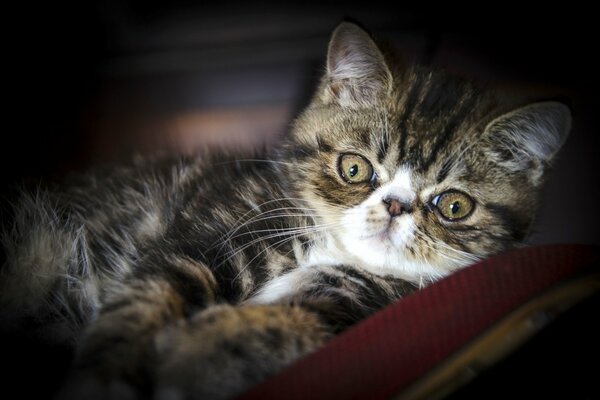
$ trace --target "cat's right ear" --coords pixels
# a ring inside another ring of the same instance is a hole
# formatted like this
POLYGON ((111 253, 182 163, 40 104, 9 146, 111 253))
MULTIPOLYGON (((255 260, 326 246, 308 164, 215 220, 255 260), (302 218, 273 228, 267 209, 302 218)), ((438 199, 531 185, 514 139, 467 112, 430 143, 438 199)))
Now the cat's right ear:
POLYGON ((371 106, 381 96, 389 92, 392 86, 392 75, 381 52, 368 33, 353 23, 343 22, 334 31, 329 43, 326 75, 319 96, 321 101, 326 104, 336 103, 344 107, 350 107, 357 108, 371 106))

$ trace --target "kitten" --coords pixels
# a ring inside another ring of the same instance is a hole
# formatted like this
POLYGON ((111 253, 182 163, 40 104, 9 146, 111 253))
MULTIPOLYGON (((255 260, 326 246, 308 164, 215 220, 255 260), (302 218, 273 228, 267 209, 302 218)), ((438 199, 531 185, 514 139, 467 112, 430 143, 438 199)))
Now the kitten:
POLYGON ((389 63, 368 34, 355 25, 343 22, 333 33, 329 46, 326 72, 309 106, 295 121, 289 135, 266 159, 238 160, 232 156, 201 157, 169 161, 146 161, 82 176, 61 188, 45 188, 23 196, 15 209, 15 222, 2 238, 6 259, 0 279, 0 302, 4 319, 13 329, 37 327, 40 337, 77 348, 73 377, 64 393, 102 397, 124 395, 181 395, 192 398, 229 398, 323 344, 329 337, 411 291, 492 254, 519 245, 528 233, 546 171, 570 129, 570 110, 560 103, 504 104, 495 95, 461 79, 418 67, 399 68, 389 63))

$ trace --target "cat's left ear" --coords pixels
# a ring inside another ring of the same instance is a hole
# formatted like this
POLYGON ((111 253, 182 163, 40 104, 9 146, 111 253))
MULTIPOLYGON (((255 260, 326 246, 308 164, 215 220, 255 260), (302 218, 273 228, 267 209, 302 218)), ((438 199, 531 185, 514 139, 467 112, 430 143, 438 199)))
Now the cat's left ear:
POLYGON ((381 52, 368 33, 353 23, 343 22, 334 31, 329 43, 327 59, 327 69, 320 95, 320 99, 327 104, 335 102, 342 106, 353 107, 361 107, 372 106, 379 96, 386 94, 392 88, 392 75, 381 52))
POLYGON ((568 136, 571 126, 571 110, 565 105, 559 102, 549 101, 534 103, 520 108, 497 118, 488 124, 485 130, 484 136, 494 161, 514 171, 528 171, 533 183, 538 183, 543 174, 545 167, 550 164, 568 136))

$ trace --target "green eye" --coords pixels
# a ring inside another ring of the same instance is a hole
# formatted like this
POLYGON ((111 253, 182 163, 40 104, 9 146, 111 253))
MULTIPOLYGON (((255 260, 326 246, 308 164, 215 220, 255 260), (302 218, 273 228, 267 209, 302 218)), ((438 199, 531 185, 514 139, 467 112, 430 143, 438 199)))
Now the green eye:
POLYGON ((454 190, 450 190, 434 197, 431 203, 435 206, 441 215, 446 219, 450 221, 455 221, 463 219, 470 215, 474 208, 474 202, 467 194, 454 190))
POLYGON ((354 154, 344 154, 340 157, 338 165, 340 176, 349 183, 361 183, 370 181, 373 175, 373 169, 371 164, 364 157, 354 154))

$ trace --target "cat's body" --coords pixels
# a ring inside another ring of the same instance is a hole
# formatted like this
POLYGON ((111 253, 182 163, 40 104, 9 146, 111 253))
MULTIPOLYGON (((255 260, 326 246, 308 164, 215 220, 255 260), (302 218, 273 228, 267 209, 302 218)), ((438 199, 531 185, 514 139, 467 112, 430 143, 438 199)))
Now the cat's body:
POLYGON ((3 239, 7 260, 0 279, 2 311, 16 327, 24 320, 34 320, 42 335, 78 346, 76 378, 66 393, 95 391, 121 381, 143 393, 176 393, 199 398, 227 398, 322 344, 328 337, 416 288, 480 259, 521 243, 533 218, 543 174, 569 131, 569 109, 552 101, 515 108, 459 79, 419 68, 392 70, 368 35, 352 24, 342 24, 335 32, 329 47, 327 72, 309 108, 296 120, 292 132, 272 154, 256 159, 237 160, 230 156, 142 162, 118 169, 87 175, 67 186, 24 195, 15 211, 15 224, 3 239))

